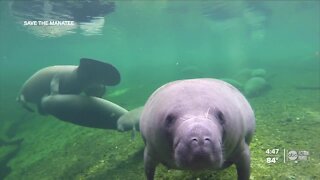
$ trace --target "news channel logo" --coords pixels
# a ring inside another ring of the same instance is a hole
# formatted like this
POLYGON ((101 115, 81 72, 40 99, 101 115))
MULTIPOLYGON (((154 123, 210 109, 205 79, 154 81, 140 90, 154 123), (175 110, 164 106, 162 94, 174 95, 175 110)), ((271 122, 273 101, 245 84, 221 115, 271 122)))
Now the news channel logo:
POLYGON ((309 151, 303 150, 299 151, 293 150, 289 150, 287 154, 288 161, 295 161, 293 162, 298 163, 300 161, 304 161, 309 160, 310 156, 310 155, 309 151))

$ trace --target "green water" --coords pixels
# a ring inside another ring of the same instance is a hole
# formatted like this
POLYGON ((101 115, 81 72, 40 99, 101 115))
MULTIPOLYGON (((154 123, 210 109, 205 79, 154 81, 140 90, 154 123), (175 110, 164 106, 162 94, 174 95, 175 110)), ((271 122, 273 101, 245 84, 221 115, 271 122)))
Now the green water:
MULTIPOLYGON (((131 132, 122 132, 82 127, 61 121, 52 116, 42 116, 36 113, 27 112, 15 100, 21 86, 33 73, 42 68, 54 65, 78 65, 80 58, 85 57, 99 60, 113 64, 121 72, 121 84, 107 88, 107 93, 103 98, 111 101, 129 110, 143 105, 152 92, 160 86, 172 80, 204 77, 234 79, 242 85, 248 80, 255 69, 264 69, 266 73, 263 77, 267 81, 267 86, 255 92, 255 96, 246 96, 254 109, 256 117, 256 132, 250 145, 251 153, 251 179, 320 179, 320 146, 319 142, 320 122, 320 3, 316 1, 212 1, 115 1, 114 11, 105 15, 103 27, 93 34, 87 33, 81 28, 71 29, 73 33, 65 34, 65 30, 47 29, 40 33, 31 27, 22 25, 24 20, 34 20, 29 15, 19 19, 12 8, 12 1, 4 0, 0 2, 0 179, 144 179, 142 150, 144 145, 138 132, 136 139, 131 141, 131 132), (285 154, 292 150, 310 152, 306 160, 290 161, 285 154), (267 149, 279 149, 278 155, 273 156, 265 154, 267 149), (267 157, 275 157, 276 163, 267 163, 267 157)), ((158 166, 155 179, 236 179, 236 171, 234 166, 222 171, 191 172, 187 171, 168 170, 163 166, 158 166)))

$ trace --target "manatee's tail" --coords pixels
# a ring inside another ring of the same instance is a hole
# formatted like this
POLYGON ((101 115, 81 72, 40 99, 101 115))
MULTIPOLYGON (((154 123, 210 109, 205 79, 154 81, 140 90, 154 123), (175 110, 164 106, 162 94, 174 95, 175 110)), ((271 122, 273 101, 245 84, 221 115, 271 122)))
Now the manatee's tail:
POLYGON ((89 96, 99 97, 100 98, 104 96, 102 95, 104 95, 106 91, 106 87, 105 86, 100 84, 100 85, 95 84, 95 85, 90 86, 85 89, 84 90, 85 94, 89 96))
POLYGON ((80 64, 77 71, 78 71, 78 75, 79 79, 83 82, 87 82, 89 84, 98 84, 109 85, 109 86, 118 84, 120 81, 120 74, 118 70, 112 65, 111 64, 95 60, 86 58, 81 58, 80 60, 80 64))
POLYGON ((27 102, 26 102, 24 97, 21 93, 16 99, 16 101, 20 103, 22 106, 22 107, 31 112, 35 112, 32 108, 28 106, 27 102))

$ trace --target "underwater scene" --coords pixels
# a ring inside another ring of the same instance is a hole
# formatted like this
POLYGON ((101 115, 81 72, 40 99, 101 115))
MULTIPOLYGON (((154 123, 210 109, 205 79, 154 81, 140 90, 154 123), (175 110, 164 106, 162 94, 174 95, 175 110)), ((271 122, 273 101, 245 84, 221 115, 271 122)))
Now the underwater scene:
POLYGON ((318 0, 263 0, 259 1, 245 0, 187 0, 158 0, 154 1, 134 0, 115 1, 109 0, 1 0, 0 5, 0 180, 54 180, 58 179, 97 180, 104 179, 131 180, 154 179, 169 180, 248 179, 315 180, 320 178, 320 4, 318 0))

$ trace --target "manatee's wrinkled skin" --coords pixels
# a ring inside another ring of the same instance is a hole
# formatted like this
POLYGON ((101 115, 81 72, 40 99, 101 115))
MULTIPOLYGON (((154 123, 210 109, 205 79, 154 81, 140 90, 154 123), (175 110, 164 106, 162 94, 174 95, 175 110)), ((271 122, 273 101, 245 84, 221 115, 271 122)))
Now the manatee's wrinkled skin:
POLYGON ((41 108, 43 113, 52 115, 61 120, 68 122, 86 127, 105 129, 110 129, 117 130, 117 122, 118 118, 128 112, 127 110, 111 102, 101 98, 87 96, 85 95, 65 95, 57 94, 43 97, 41 101, 41 108))
POLYGON ((31 76, 23 85, 18 95, 17 99, 24 107, 30 111, 35 111, 26 104, 30 103, 34 104, 40 109, 41 98, 46 95, 53 94, 78 94, 82 92, 87 92, 88 95, 96 96, 101 97, 104 93, 105 90, 104 85, 117 85, 120 81, 120 75, 117 69, 110 64, 107 63, 85 58, 81 58, 79 66, 69 65, 50 66, 45 68, 41 69, 31 76))
POLYGON ((176 81, 164 85, 155 91, 149 98, 145 105, 141 116, 140 125, 140 129, 145 145, 144 157, 145 171, 148 180, 153 180, 156 167, 160 162, 169 168, 177 169, 198 170, 209 169, 216 170, 228 167, 232 164, 236 164, 238 179, 245 180, 249 179, 250 175, 250 156, 249 145, 255 129, 255 119, 253 111, 246 99, 238 90, 231 85, 223 81, 214 79, 192 79, 176 81))
POLYGON ((143 106, 132 110, 125 114, 120 117, 117 122, 117 129, 120 131, 122 131, 137 130, 139 131, 139 126, 140 118, 143 108, 143 106))

